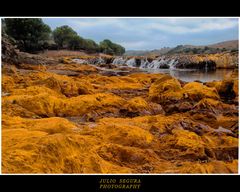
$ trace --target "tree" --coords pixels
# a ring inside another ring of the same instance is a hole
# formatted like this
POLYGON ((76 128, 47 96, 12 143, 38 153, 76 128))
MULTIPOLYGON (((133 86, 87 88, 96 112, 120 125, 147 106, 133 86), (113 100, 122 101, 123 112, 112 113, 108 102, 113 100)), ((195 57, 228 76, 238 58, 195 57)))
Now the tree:
POLYGON ((67 46, 69 49, 74 50, 84 49, 85 44, 85 40, 81 37, 77 35, 73 35, 75 36, 70 37, 68 41, 67 46))
POLYGON ((90 39, 85 39, 77 35, 73 35, 75 36, 70 37, 67 44, 67 48, 68 48, 72 50, 78 50, 82 49, 90 52, 97 52, 99 51, 99 47, 97 43, 94 41, 90 39))
POLYGON ((222 48, 222 52, 224 52, 228 50, 226 48, 222 48))
POLYGON ((195 48, 192 49, 193 54, 198 54, 199 53, 199 49, 195 48))
POLYGON ((112 48, 115 54, 117 55, 121 55, 125 53, 125 48, 120 45, 116 44, 113 44, 112 48))
POLYGON ((98 52, 99 50, 99 45, 94 41, 90 39, 85 39, 85 47, 84 47, 87 51, 94 52, 98 52))
POLYGON ((70 27, 66 25, 63 26, 59 27, 57 27, 53 32, 53 36, 54 40, 59 47, 60 48, 68 47, 68 44, 70 40, 74 41, 76 43, 78 38, 77 37, 77 33, 70 27))
POLYGON ((204 49, 205 51, 211 49, 207 46, 205 46, 204 49))
POLYGON ((115 54, 118 55, 123 55, 121 54, 125 53, 125 48, 118 44, 116 44, 107 39, 106 39, 101 42, 100 43, 100 51, 106 54, 110 54, 111 55, 115 54))
POLYGON ((2 30, 2 34, 6 33, 6 26, 5 19, 2 19, 2 26, 1 24, 2 30))
POLYGON ((22 51, 33 52, 39 50, 41 50, 43 45, 49 38, 51 31, 50 27, 47 25, 43 23, 42 19, 34 18, 25 18, 27 19, 19 18, 6 18, 5 21, 5 30, 7 34, 11 37, 15 39, 19 49, 22 51))
POLYGON ((111 47, 112 42, 109 40, 105 40, 101 42, 100 41, 99 48, 100 46, 100 51, 106 54, 108 54, 113 55, 114 53, 113 49, 111 47))

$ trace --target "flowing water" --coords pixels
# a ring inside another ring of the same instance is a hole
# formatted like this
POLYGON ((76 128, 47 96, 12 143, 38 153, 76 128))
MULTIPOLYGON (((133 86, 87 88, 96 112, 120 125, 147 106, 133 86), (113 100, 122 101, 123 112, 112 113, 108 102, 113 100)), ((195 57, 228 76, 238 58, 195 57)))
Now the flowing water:
MULTIPOLYGON (((121 65, 125 64, 129 67, 133 67, 134 69, 136 67, 143 71, 151 73, 162 73, 169 74, 174 77, 178 79, 182 80, 186 82, 198 81, 205 82, 218 81, 230 77, 233 71, 232 69, 221 69, 211 70, 207 68, 203 69, 204 70, 190 69, 181 69, 175 68, 175 66, 178 62, 178 60, 174 58, 170 58, 160 57, 150 62, 146 58, 141 59, 140 63, 137 63, 136 59, 134 58, 129 59, 121 57, 118 57, 113 60, 113 64, 121 65)), ((84 60, 78 59, 73 60, 73 61, 81 64, 84 63, 88 63, 90 62, 84 60)), ((105 61, 100 59, 97 63, 101 63, 105 61)), ((114 72, 114 69, 110 70, 114 72)))
POLYGON ((210 82, 215 80, 217 81, 230 77, 233 71, 232 69, 218 69, 214 71, 210 71, 204 70, 205 71, 199 70, 190 70, 172 69, 144 69, 142 70, 147 72, 154 73, 164 73, 169 74, 174 77, 178 79, 182 80, 186 82, 190 82, 198 80, 198 81, 205 82, 210 82))

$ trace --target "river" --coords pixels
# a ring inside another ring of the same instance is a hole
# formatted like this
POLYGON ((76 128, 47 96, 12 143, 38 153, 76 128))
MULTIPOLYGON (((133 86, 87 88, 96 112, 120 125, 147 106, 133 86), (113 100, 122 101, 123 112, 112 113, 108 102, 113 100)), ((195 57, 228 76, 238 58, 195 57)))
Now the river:
POLYGON ((214 71, 190 70, 172 69, 144 69, 142 70, 147 72, 154 73, 164 73, 169 74, 174 77, 183 81, 188 82, 192 82, 197 80, 203 82, 210 82, 215 80, 216 81, 222 80, 222 79, 230 77, 233 71, 233 69, 218 69, 214 71))

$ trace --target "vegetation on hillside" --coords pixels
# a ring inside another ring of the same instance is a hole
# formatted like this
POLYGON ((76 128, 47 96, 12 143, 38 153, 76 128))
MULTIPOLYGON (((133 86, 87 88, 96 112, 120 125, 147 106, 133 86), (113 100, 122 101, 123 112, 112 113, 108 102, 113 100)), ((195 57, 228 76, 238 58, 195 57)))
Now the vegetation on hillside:
POLYGON ((235 49, 228 49, 224 47, 220 48, 219 47, 203 46, 189 46, 179 45, 174 48, 168 51, 167 54, 176 54, 180 53, 187 54, 212 54, 224 52, 228 51, 235 52, 239 50, 235 49))
POLYGON ((21 51, 30 52, 34 52, 46 49, 60 49, 79 50, 83 50, 92 53, 100 52, 112 55, 121 55, 125 52, 125 48, 118 44, 114 43, 107 39, 104 40, 98 44, 92 39, 86 39, 78 35, 79 34, 70 27, 66 25, 61 26, 51 31, 50 27, 43 22, 42 19, 34 18, 7 18, 2 20, 3 22, 3 30, 9 37, 14 39, 17 46, 21 51))
POLYGON ((237 53, 238 51, 238 40, 233 40, 231 41, 227 41, 221 42, 214 44, 201 46, 187 45, 178 45, 175 47, 169 48, 171 47, 164 47, 160 49, 150 50, 152 51, 146 50, 147 51, 140 50, 136 51, 130 50, 132 51, 126 51, 125 55, 128 56, 154 56, 163 55, 182 54, 213 54, 226 52, 237 53))

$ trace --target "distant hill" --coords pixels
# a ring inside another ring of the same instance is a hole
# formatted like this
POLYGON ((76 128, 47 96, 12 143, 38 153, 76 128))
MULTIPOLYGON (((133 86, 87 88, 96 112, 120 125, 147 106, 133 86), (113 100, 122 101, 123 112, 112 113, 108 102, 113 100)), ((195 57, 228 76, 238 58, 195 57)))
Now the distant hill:
POLYGON ((143 56, 149 53, 150 51, 145 50, 147 51, 141 50, 129 50, 125 52, 124 55, 127 56, 143 56))
POLYGON ((143 56, 154 55, 158 55, 165 54, 170 50, 172 49, 169 47, 163 47, 165 48, 150 50, 151 51, 145 50, 146 51, 142 50, 138 50, 140 51, 134 50, 132 50, 126 51, 124 55, 129 56, 143 56))
POLYGON ((179 45, 173 48, 167 52, 167 54, 184 53, 194 54, 211 53, 215 53, 227 51, 237 51, 238 49, 238 40, 230 40, 232 41, 227 41, 221 42, 214 44, 198 46, 190 45, 179 45))
POLYGON ((210 45, 207 46, 213 48, 218 48, 223 49, 221 48, 232 49, 236 49, 238 50, 239 45, 239 41, 237 40, 234 40, 230 41, 226 41, 210 45))
POLYGON ((159 49, 160 50, 157 49, 149 51, 135 51, 133 50, 129 51, 125 51, 127 52, 123 55, 130 56, 150 56, 168 54, 179 54, 183 53, 188 54, 196 54, 211 53, 215 53, 229 51, 235 52, 233 51, 238 51, 238 47, 239 41, 237 40, 230 40, 232 41, 227 41, 221 42, 214 44, 197 46, 193 45, 179 45, 175 47, 172 48, 166 47, 159 49))

